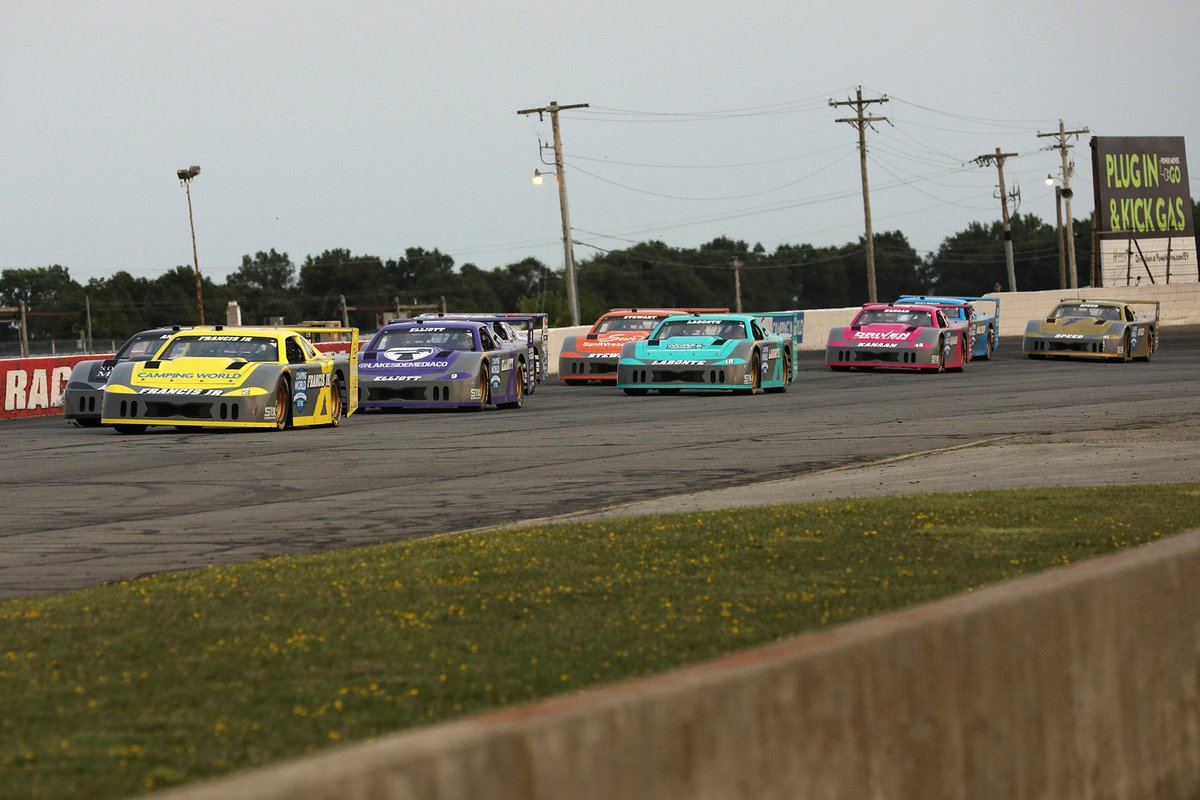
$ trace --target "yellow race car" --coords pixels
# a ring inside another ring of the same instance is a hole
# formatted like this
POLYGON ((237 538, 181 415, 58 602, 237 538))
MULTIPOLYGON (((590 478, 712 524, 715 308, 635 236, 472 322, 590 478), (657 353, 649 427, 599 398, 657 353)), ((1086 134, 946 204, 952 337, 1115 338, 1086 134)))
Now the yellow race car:
POLYGON ((358 406, 358 328, 274 328, 212 326, 185 329, 168 338, 149 361, 121 363, 114 367, 103 392, 100 424, 112 426, 120 433, 143 433, 148 426, 260 428, 280 430, 295 426, 338 425, 343 417, 352 414, 358 406), (326 354, 318 351, 305 336, 337 334, 349 340, 348 353, 326 354))

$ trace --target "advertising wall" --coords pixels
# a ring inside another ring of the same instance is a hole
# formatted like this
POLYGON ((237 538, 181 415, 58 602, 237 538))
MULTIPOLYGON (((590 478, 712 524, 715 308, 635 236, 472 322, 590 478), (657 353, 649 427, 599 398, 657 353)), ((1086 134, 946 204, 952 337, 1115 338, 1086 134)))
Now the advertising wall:
POLYGON ((3 390, 3 402, 0 406, 0 418, 36 416, 51 414, 61 414, 64 391, 73 366, 80 361, 107 357, 103 354, 16 359, 0 359, 0 386, 3 390))
POLYGON ((1091 141, 1093 166, 1098 260, 1096 286, 1117 287, 1200 282, 1184 137, 1093 137, 1091 141))

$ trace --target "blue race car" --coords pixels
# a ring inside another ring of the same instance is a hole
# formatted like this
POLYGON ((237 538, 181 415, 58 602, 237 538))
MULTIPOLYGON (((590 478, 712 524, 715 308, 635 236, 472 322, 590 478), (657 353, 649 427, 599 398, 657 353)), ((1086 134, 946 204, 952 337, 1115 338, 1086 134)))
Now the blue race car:
POLYGON ((617 387, 629 395, 644 395, 652 388, 663 394, 673 394, 683 390, 731 390, 737 393, 784 392, 797 376, 796 352, 801 339, 802 323, 801 312, 788 311, 759 314, 681 314, 669 316, 660 322, 648 339, 627 343, 622 348, 617 370, 617 387))
POLYGON ((380 329, 362 352, 359 363, 360 407, 366 409, 406 409, 457 408, 479 411, 491 404, 498 408, 522 408, 526 391, 526 362, 518 351, 498 341, 488 323, 457 319, 441 318, 393 322, 380 329))
POLYGON ((975 310, 973 317, 973 359, 989 359, 998 345, 1000 303, 998 298, 977 297, 939 296, 904 295, 896 300, 895 304, 916 304, 946 306, 945 313, 951 324, 967 322, 961 305, 971 304, 975 310), (993 305, 989 308, 986 304, 981 309, 980 303, 993 305), (949 306, 959 306, 959 308, 949 308, 949 306))

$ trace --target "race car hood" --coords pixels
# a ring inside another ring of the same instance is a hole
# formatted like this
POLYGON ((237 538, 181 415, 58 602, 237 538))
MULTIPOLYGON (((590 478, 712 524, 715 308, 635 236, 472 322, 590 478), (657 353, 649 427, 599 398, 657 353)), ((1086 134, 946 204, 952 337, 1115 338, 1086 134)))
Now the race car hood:
POLYGON ((740 339, 724 339, 708 336, 678 336, 663 340, 646 340, 636 342, 633 349, 633 357, 640 359, 667 360, 707 360, 725 358, 731 355, 739 342, 747 341, 740 339))
POLYGON ((136 387, 234 388, 243 385, 257 369, 276 365, 224 358, 202 357, 193 357, 162 361, 148 361, 134 364, 131 371, 130 385, 136 387))
POLYGON ((867 325, 857 326, 849 326, 833 329, 830 336, 831 342, 835 340, 860 344, 868 344, 874 342, 909 342, 916 341, 921 338, 923 328, 896 324, 882 323, 872 323, 867 325))
POLYGON ((575 350, 580 353, 601 353, 613 355, 619 355, 623 346, 630 342, 642 341, 648 338, 649 331, 613 331, 579 337, 575 343, 575 350))
POLYGON ((1094 318, 1090 317, 1070 317, 1051 320, 1034 320, 1029 324, 1029 328, 1037 332, 1049 335, 1064 334, 1075 336, 1093 336, 1104 335, 1113 327, 1121 327, 1121 321, 1094 318))
POLYGON ((426 347, 405 347, 385 350, 366 352, 359 363, 360 374, 380 376, 385 375, 439 375, 454 369, 456 365, 478 354, 464 351, 443 350, 426 347))

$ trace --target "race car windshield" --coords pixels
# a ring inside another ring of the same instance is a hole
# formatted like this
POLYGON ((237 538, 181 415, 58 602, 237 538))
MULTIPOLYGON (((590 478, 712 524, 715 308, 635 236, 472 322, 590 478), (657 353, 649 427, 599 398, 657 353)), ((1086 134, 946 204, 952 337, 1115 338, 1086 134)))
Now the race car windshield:
POLYGON ((415 327, 413 328, 385 331, 374 344, 373 349, 382 350, 411 347, 434 347, 442 350, 469 351, 474 350, 474 337, 471 329, 436 327, 415 327))
POLYGON ((1053 319, 1087 317, 1106 320, 1121 320, 1121 314, 1120 309, 1115 307, 1084 304, 1074 304, 1070 305, 1059 305, 1052 314, 1053 319))
POLYGON ((271 337, 203 335, 177 337, 171 341, 161 357, 164 361, 185 357, 203 357, 237 359, 254 362, 277 362, 279 358, 277 340, 271 337))
POLYGON ((601 333, 625 331, 650 332, 663 317, 652 317, 616 316, 606 318, 600 322, 596 332, 601 333))
POLYGON ((901 309, 870 309, 862 312, 854 323, 858 325, 879 324, 891 324, 921 327, 932 327, 932 317, 928 311, 901 309))
POLYGON ((135 338, 126 343, 116 355, 116 359, 120 361, 142 361, 149 360, 161 345, 165 337, 162 333, 135 338))
POLYGON ((703 336, 721 339, 747 339, 745 323, 735 320, 719 320, 689 319, 664 322, 657 330, 654 338, 665 339, 681 336, 703 336))

